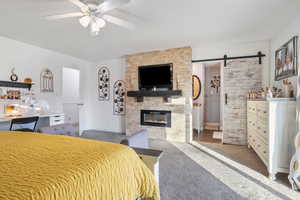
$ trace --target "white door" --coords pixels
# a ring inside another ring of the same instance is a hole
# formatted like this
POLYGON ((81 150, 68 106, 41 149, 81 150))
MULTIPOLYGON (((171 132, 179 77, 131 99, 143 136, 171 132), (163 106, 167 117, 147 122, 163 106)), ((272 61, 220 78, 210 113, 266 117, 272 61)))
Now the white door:
POLYGON ((246 59, 244 60, 239 60, 229 61, 225 67, 223 67, 223 93, 224 97, 223 102, 223 143, 232 144, 246 145, 247 141, 247 117, 246 119, 247 111, 247 95, 249 91, 253 88, 260 88, 262 85, 262 65, 259 64, 257 59, 246 59))
POLYGON ((71 124, 74 128, 75 128, 77 137, 79 134, 79 125, 80 127, 79 120, 79 111, 80 107, 78 106, 82 105, 80 102, 80 70, 75 69, 71 68, 63 68, 63 83, 62 87, 63 103, 63 109, 65 116, 65 123, 71 124))

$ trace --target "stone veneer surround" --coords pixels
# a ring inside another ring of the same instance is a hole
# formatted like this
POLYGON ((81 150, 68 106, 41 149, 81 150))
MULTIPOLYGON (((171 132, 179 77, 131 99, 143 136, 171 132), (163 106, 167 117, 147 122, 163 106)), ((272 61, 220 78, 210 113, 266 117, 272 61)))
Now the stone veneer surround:
POLYGON ((173 90, 177 89, 182 90, 183 96, 178 98, 173 97, 167 104, 162 97, 145 97, 143 102, 137 102, 135 97, 127 97, 126 106, 126 135, 130 135, 142 129, 148 129, 150 137, 155 138, 161 138, 174 141, 185 142, 190 140, 192 135, 192 57, 192 49, 189 47, 170 49, 162 51, 156 51, 136 54, 127 56, 126 82, 128 91, 138 91, 138 67, 140 66, 173 63, 173 90), (172 128, 161 127, 140 126, 140 110, 167 110, 172 112, 172 128))

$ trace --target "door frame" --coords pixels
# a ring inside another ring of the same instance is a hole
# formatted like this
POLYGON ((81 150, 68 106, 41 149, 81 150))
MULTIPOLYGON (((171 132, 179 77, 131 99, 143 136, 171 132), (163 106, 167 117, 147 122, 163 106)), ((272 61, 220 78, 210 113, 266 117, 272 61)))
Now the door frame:
MULTIPOLYGON (((223 71, 224 66, 224 62, 220 61, 207 61, 209 62, 204 62, 202 63, 203 69, 204 67, 205 68, 205 64, 219 64, 220 66, 220 76, 221 81, 220 88, 220 125, 221 129, 223 126, 223 122, 224 102, 223 83, 223 77, 224 69, 223 71)), ((205 102, 204 100, 202 107, 203 105, 202 113, 203 111, 202 115, 203 127, 204 125, 204 116, 205 102)), ((201 80, 203 84, 202 96, 203 94, 204 96, 206 92, 204 88, 205 88, 204 86, 205 82, 204 81, 206 78, 204 74, 204 80, 201 80)), ((222 144, 223 142, 223 134, 222 136, 222 144)), ((193 140, 193 137, 190 138, 193 140)), ((205 73, 205 69, 204 69, 204 73, 205 73)), ((205 99, 205 95, 204 98, 202 99, 205 99)), ((193 123, 193 119, 192 122, 193 123)), ((193 128, 193 124, 192 125, 193 128)))

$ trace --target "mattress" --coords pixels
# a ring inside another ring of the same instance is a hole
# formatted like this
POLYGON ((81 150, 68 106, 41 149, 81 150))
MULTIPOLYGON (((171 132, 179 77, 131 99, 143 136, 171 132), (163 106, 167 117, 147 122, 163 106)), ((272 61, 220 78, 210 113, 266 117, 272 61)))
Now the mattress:
POLYGON ((0 199, 31 200, 107 200, 134 200, 139 197, 149 200, 159 200, 159 190, 157 184, 153 175, 132 149, 122 145, 104 142, 64 136, 32 133, 0 131, 0 199))

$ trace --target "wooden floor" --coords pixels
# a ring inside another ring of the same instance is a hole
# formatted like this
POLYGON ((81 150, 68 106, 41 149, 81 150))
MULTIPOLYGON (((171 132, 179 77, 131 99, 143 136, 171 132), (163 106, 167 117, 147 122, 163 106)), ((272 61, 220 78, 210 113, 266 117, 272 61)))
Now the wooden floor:
MULTIPOLYGON (((268 177, 268 173, 267 168, 254 151, 253 149, 249 149, 247 146, 235 145, 223 144, 222 145, 221 140, 212 138, 213 131, 208 131, 206 130, 199 138, 197 134, 197 133, 194 132, 194 141, 196 141, 214 151, 221 154, 226 157, 250 168, 268 177)), ((287 174, 278 174, 277 178, 279 182, 285 184, 285 185, 289 185, 288 179, 287 178, 287 174)))
POLYGON ((213 132, 215 131, 211 130, 204 130, 206 131, 202 131, 204 132, 198 135, 195 130, 194 133, 194 140, 201 141, 199 142, 215 143, 220 143, 223 141, 220 139, 214 139, 213 136, 213 132))

